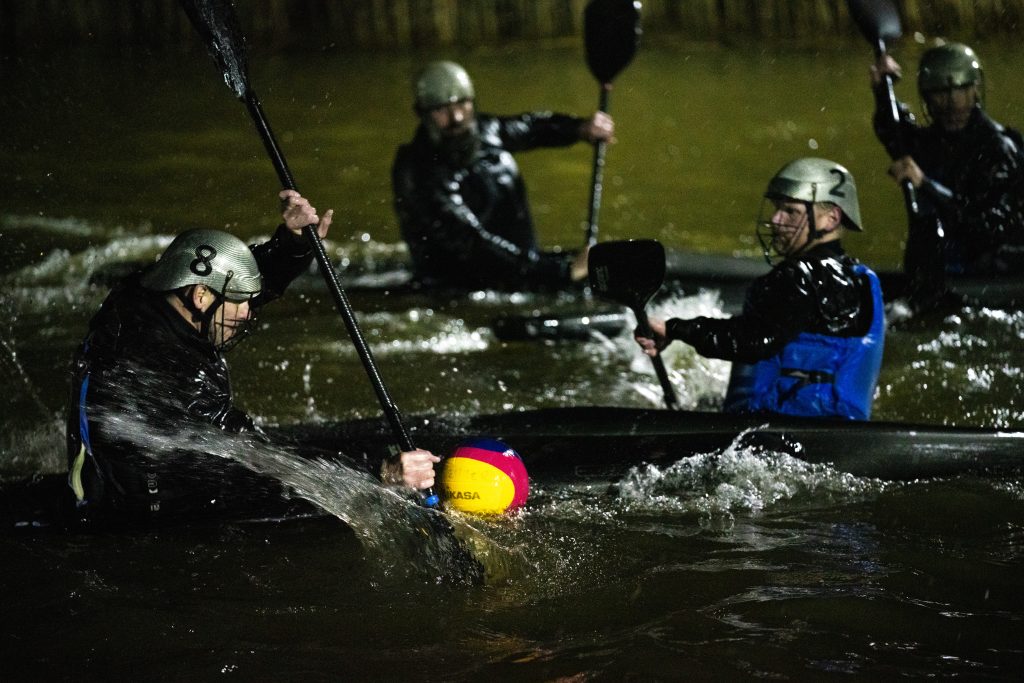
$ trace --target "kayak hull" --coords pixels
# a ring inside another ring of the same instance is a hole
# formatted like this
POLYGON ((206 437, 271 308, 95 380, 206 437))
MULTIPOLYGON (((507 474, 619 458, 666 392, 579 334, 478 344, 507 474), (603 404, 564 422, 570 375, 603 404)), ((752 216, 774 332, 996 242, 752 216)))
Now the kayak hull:
MULTIPOLYGON (((526 314, 508 313, 491 320, 491 329, 500 341, 585 341, 593 339, 596 334, 610 337, 625 333, 632 324, 632 314, 622 307, 609 303, 579 297, 580 290, 572 289, 561 294, 576 298, 567 306, 542 304, 547 310, 526 314)), ((724 313, 735 314, 741 310, 749 284, 756 278, 768 272, 770 267, 763 259, 676 251, 668 251, 666 258, 665 284, 654 302, 672 297, 697 295, 703 290, 715 291, 724 313)), ((413 306, 436 306, 440 303, 455 304, 468 296, 466 291, 448 287, 429 286, 415 280, 406 264, 386 263, 382 269, 361 271, 353 266, 339 272, 341 284, 347 292, 359 293, 359 304, 376 309, 406 309, 413 306)), ((1015 307, 1024 304, 1024 277, 1018 275, 995 278, 951 276, 947 278, 948 300, 958 306, 965 302, 997 308, 1015 307)), ((110 286, 145 264, 141 262, 118 262, 108 264, 91 275, 90 283, 110 286)), ((907 286, 906 274, 896 271, 878 271, 886 302, 901 298, 907 286)), ((319 276, 312 272, 294 285, 298 288, 322 286, 319 276)))
MULTIPOLYGON (((405 421, 415 444, 441 455, 449 453, 465 438, 484 436, 500 439, 520 453, 531 476, 561 480, 612 479, 641 464, 668 465, 690 455, 720 452, 740 440, 744 446, 786 452, 809 463, 826 465, 857 476, 896 480, 942 477, 968 473, 997 474, 1024 469, 1024 432, 1005 430, 770 416, 739 416, 708 412, 602 407, 573 407, 543 409, 469 417, 415 416, 405 421)), ((376 419, 281 428, 277 431, 305 447, 374 462, 397 450, 395 441, 384 423, 376 419)))
MULTIPOLYGON (((611 483, 634 467, 648 464, 665 467, 691 455, 719 453, 735 445, 767 452, 784 452, 811 464, 824 465, 858 476, 894 481, 971 475, 1001 477, 1024 473, 1024 431, 767 416, 737 416, 706 412, 608 407, 571 407, 542 409, 468 417, 419 415, 404 420, 415 444, 444 457, 465 439, 483 436, 500 439, 519 452, 532 479, 555 483, 611 483)), ((340 459, 377 472, 382 459, 398 451, 395 439, 383 419, 367 419, 276 427, 266 430, 275 442, 290 444, 302 457, 340 459)), ((61 500, 68 497, 65 474, 51 474, 0 484, 0 525, 6 529, 62 526, 61 500)), ((310 514, 306 508, 273 516, 273 520, 310 514)))

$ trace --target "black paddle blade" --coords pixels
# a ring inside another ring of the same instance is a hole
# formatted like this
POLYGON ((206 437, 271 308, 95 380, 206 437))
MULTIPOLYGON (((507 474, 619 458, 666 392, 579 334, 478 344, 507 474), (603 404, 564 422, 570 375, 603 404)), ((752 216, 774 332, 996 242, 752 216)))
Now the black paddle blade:
POLYGON ((897 7, 892 0, 848 0, 848 8, 853 19, 867 40, 874 45, 879 43, 884 44, 896 39, 902 35, 901 21, 897 7))
POLYGON ((240 99, 244 98, 248 85, 244 36, 241 31, 236 12, 230 0, 181 0, 181 5, 198 32, 202 37, 210 53, 221 69, 225 82, 240 99))
POLYGON ((586 59, 590 71, 601 84, 610 84, 615 77, 633 58, 638 47, 641 33, 640 20, 640 2, 636 0, 590 0, 584 11, 584 28, 586 59))
POLYGON ((448 584, 457 585, 476 586, 485 584, 486 574, 484 566, 476 557, 465 541, 457 537, 454 528, 447 518, 435 509, 424 508, 421 513, 427 515, 428 527, 421 530, 430 537, 434 546, 441 554, 440 560, 443 573, 439 578, 448 584))
POLYGON ((590 249, 588 257, 589 282, 596 294, 622 304, 634 310, 642 310, 662 285, 665 273, 665 251, 660 242, 652 239, 600 242, 590 249))

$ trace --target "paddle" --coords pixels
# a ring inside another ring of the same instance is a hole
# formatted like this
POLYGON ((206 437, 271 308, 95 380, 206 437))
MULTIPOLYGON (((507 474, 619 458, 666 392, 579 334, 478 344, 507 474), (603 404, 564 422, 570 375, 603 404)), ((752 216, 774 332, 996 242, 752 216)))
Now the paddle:
MULTIPOLYGON (((226 84, 245 103, 264 144, 283 187, 295 191, 297 187, 262 109, 259 99, 249 83, 244 45, 244 41, 231 0, 181 0, 184 9, 209 48, 212 55, 222 70, 226 84)), ((318 234, 316 225, 308 225, 302 230, 312 248, 319 267, 388 421, 403 451, 414 450, 413 443, 402 421, 400 412, 390 396, 355 318, 354 312, 342 287, 318 234)), ((425 501, 428 506, 437 506, 438 496, 430 488, 425 501)))
MULTIPOLYGON (((873 47, 876 59, 887 53, 887 42, 899 38, 902 34, 901 24, 898 11, 892 0, 848 0, 848 7, 852 17, 867 40, 873 47)), ((912 222, 920 215, 915 188, 909 180, 905 180, 902 184, 905 205, 909 217, 912 222)), ((888 109, 893 123, 898 125, 900 121, 899 107, 895 95, 892 74, 884 74, 884 82, 888 99, 888 109)), ((896 158, 903 156, 904 152, 902 148, 892 157, 896 158)))
MULTIPOLYGON (((211 54, 220 67, 227 85, 245 104, 261 137, 282 185, 288 189, 297 189, 284 157, 270 128, 256 94, 250 86, 247 72, 244 41, 231 0, 181 0, 181 4, 207 45, 211 54)), ((313 249, 319 267, 388 421, 402 451, 409 451, 415 448, 396 405, 391 398, 357 322, 352 308, 327 255, 315 225, 308 225, 302 231, 313 249)), ((482 579, 482 567, 472 558, 461 544, 455 544, 462 556, 458 558, 462 568, 482 579)), ((433 508, 438 505, 439 498, 432 488, 425 490, 424 505, 433 508)), ((435 525, 435 529, 447 535, 453 534, 453 527, 441 518, 434 515, 439 520, 435 525)))
MULTIPOLYGON (((596 294, 625 305, 633 311, 637 320, 637 329, 642 336, 653 337, 645 307, 663 283, 665 272, 665 252, 661 243, 653 239, 603 242, 592 246, 588 256, 589 279, 591 287, 596 294)), ((676 410, 680 408, 676 395, 660 355, 650 358, 664 393, 664 400, 669 409, 676 410)))
MULTIPOLYGON (((630 63, 638 47, 641 33, 640 22, 640 2, 636 0, 590 0, 584 12, 584 32, 586 59, 589 69, 600 86, 599 101, 599 111, 607 113, 612 82, 618 73, 630 63)), ((601 201, 604 161, 607 145, 603 140, 595 144, 589 214, 584 243, 585 247, 593 246, 597 241, 598 219, 601 201)))

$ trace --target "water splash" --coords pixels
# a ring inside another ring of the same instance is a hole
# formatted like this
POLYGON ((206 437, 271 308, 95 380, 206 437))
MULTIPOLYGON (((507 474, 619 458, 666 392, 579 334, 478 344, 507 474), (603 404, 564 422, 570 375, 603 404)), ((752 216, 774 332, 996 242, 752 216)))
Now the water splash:
POLYGON ((27 401, 31 406, 30 413, 34 413, 38 419, 29 428, 14 428, 14 420, 8 419, 4 433, 2 451, 3 458, 2 471, 30 474, 50 471, 61 465, 64 440, 64 428, 62 418, 47 406, 21 361, 14 340, 14 322, 17 318, 12 300, 4 298, 0 303, 0 315, 7 324, 7 331, 0 334, 0 366, 3 370, 4 383, 6 389, 3 404, 8 415, 15 415, 14 403, 27 401))
POLYGON ((1018 389, 1024 376, 1019 340, 1024 337, 1024 312, 987 308, 965 307, 941 320, 890 330, 876 407, 876 417, 882 419, 899 419, 955 425, 990 426, 1004 428, 1019 427, 1024 421, 1024 410, 1018 389))
POLYGON ((12 428, 9 424, 0 439, 0 475, 5 478, 21 479, 60 472, 66 470, 64 422, 61 416, 49 415, 34 425, 23 428, 12 428))
MULTIPOLYGON (((664 349, 661 355, 682 407, 688 409, 716 409, 721 406, 728 383, 731 365, 728 361, 703 357, 690 346, 676 341, 664 349)), ((701 290, 697 295, 668 297, 648 308, 648 315, 658 318, 726 317, 719 293, 712 290, 701 290)), ((660 407, 664 405, 664 397, 649 358, 641 352, 630 333, 612 339, 619 358, 630 358, 630 371, 643 380, 630 382, 632 390, 646 399, 651 405, 660 407)), ((630 313, 627 328, 631 331, 635 326, 635 317, 630 313)))
POLYGON ((846 501, 883 492, 890 484, 879 480, 862 478, 836 470, 826 465, 807 463, 788 453, 773 451, 750 445, 748 435, 758 430, 748 430, 740 434, 722 453, 701 454, 684 458, 667 467, 648 465, 635 467, 617 483, 617 502, 624 511, 671 511, 697 514, 703 517, 729 516, 738 511, 757 513, 775 505, 800 502, 831 503, 838 499, 846 501))
MULTIPOLYGON (((200 459, 217 458, 237 463, 258 474, 281 483, 284 497, 304 500, 344 522, 354 532, 385 580, 398 581, 416 579, 436 583, 476 583, 482 565, 487 581, 499 581, 522 571, 520 556, 492 541, 483 530, 455 517, 447 518, 433 510, 428 510, 395 489, 386 487, 370 473, 338 459, 306 456, 285 445, 270 443, 259 433, 232 434, 208 425, 191 423, 185 427, 155 425, 143 419, 141 411, 131 409, 127 401, 116 408, 96 412, 93 417, 106 433, 115 433, 139 455, 165 465, 186 453, 201 454, 200 459)), ((212 474, 182 460, 197 480, 208 479, 212 474)))
MULTIPOLYGON (((428 353, 441 355, 459 353, 485 351, 494 338, 486 328, 470 328, 463 319, 443 318, 435 315, 413 317, 410 312, 400 314, 388 314, 378 313, 362 316, 360 320, 361 324, 371 330, 376 327, 385 327, 389 330, 384 336, 392 341, 374 347, 374 353, 379 356, 402 355, 412 352, 428 353)), ((330 352, 343 356, 355 356, 355 351, 350 343, 341 341, 330 344, 330 352)))

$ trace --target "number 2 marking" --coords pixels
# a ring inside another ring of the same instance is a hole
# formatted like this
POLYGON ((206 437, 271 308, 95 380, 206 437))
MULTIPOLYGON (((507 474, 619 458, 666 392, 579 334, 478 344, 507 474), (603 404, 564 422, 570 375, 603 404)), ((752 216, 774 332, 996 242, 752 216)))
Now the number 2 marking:
POLYGON ((838 176, 838 182, 829 189, 829 196, 845 197, 846 193, 841 189, 846 181, 846 175, 844 172, 837 169, 830 169, 830 173, 834 174, 838 176))

